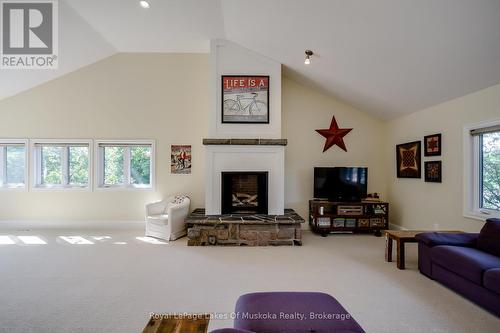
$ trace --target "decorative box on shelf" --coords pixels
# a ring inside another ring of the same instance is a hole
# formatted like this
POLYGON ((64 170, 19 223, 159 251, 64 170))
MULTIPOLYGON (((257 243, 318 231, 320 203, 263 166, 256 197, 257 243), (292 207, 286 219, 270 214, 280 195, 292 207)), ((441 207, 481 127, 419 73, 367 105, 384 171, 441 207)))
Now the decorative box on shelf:
POLYGON ((382 230, 388 229, 389 215, 389 204, 386 202, 375 201, 351 202, 337 202, 321 200, 309 200, 309 223, 313 231, 325 236, 331 232, 335 233, 356 232, 373 232, 376 236, 380 236, 382 230))

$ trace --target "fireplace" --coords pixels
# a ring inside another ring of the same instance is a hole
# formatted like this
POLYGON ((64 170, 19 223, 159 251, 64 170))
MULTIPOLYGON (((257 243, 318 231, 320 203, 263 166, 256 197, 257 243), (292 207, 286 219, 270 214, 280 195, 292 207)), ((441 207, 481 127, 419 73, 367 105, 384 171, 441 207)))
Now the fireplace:
POLYGON ((221 210, 222 214, 240 213, 241 214, 268 214, 268 172, 222 172, 221 210))

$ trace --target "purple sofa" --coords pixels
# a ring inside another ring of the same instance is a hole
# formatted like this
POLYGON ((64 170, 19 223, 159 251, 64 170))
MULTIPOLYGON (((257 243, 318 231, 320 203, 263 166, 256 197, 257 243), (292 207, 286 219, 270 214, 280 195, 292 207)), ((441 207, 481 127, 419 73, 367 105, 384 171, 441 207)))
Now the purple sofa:
POLYGON ((336 299, 327 294, 315 292, 262 292, 242 295, 237 301, 235 312, 234 329, 221 329, 210 332, 213 333, 304 333, 308 332, 323 333, 363 333, 365 332, 336 299))
POLYGON ((415 237, 418 241, 418 266, 421 273, 439 282, 500 317, 500 219, 488 219, 479 233, 468 233, 458 234, 429 232, 419 234, 415 237))

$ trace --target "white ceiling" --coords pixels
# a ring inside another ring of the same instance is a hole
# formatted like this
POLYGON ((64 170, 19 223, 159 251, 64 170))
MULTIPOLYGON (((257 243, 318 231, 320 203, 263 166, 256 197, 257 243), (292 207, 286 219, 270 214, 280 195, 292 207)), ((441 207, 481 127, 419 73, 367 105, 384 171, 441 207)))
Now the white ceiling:
POLYGON ((120 52, 209 52, 209 39, 223 37, 224 31, 220 0, 148 0, 152 6, 149 10, 142 9, 138 4, 140 0, 65 0, 92 26, 120 52))
POLYGON ((59 68, 56 70, 26 70, 0 69, 0 100, 7 97, 11 96, 68 73, 107 57, 117 52, 109 42, 98 33, 68 5, 60 0, 59 7, 59 68))
POLYGON ((60 0, 61 40, 60 70, 27 72, 0 70, 0 99, 98 60, 116 52, 208 52, 210 38, 225 38, 285 64, 286 75, 342 99, 356 107, 384 118, 392 118, 409 113, 500 83, 500 0, 494 0, 277 0, 150 0, 151 8, 145 11, 138 4, 138 0, 60 0), (313 50, 315 55, 310 66, 303 65, 305 48, 313 50))

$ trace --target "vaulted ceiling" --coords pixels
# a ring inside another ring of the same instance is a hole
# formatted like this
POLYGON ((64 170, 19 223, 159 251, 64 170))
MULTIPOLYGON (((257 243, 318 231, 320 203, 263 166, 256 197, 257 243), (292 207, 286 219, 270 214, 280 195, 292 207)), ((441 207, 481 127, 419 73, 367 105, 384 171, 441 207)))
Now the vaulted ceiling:
POLYGON ((32 71, 0 70, 0 98, 4 98, 119 52, 208 52, 210 38, 225 38, 282 63, 287 75, 343 100, 360 109, 385 118, 394 118, 500 83, 500 0, 349 0, 149 0, 151 8, 147 10, 140 7, 137 0, 60 0, 60 69, 55 71, 32 71), (315 53, 309 66, 304 65, 304 49, 311 49, 315 53))

